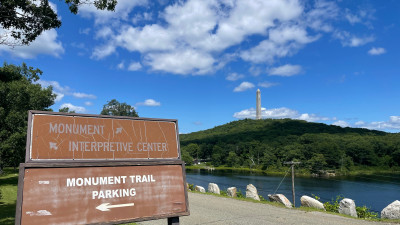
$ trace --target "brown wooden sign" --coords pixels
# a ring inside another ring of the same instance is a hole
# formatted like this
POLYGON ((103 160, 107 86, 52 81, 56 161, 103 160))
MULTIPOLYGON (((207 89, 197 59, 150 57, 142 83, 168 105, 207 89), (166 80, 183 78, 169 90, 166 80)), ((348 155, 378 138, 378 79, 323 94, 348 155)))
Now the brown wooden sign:
POLYGON ((71 114, 34 111, 30 111, 29 121, 26 162, 42 160, 119 160, 142 159, 180 159, 178 140, 177 120, 148 119, 142 118, 118 117, 112 117, 92 115, 71 114))
MULTIPOLYGON (((18 197, 17 208, 16 224, 71 224, 118 223, 180 216, 189 214, 183 164, 159 165, 114 166, 118 162, 114 162, 112 167, 108 166, 96 167, 82 167, 83 163, 77 164, 73 167, 64 164, 65 168, 38 168, 38 163, 33 167, 34 163, 26 164, 21 164, 20 173, 20 188, 18 197)), ((55 165, 51 166, 60 167, 55 165)))

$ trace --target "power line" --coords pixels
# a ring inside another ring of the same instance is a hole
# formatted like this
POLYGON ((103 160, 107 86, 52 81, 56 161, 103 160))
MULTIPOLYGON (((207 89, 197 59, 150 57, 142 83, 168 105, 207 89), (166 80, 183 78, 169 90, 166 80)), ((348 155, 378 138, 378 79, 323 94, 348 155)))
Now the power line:
POLYGON ((280 183, 276 189, 274 193, 274 195, 279 188, 286 176, 291 168, 289 168, 287 172, 285 174, 283 178, 280 183))

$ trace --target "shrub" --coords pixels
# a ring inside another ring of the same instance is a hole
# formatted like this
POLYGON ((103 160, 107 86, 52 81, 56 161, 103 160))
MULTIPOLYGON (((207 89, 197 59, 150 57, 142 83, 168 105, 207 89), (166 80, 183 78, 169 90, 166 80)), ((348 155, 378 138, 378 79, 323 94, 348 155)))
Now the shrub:
POLYGON ((221 196, 228 196, 227 191, 221 190, 220 193, 221 196))
MULTIPOLYGON (((378 213, 374 212, 371 211, 369 207, 363 206, 362 207, 358 206, 357 208, 356 206, 356 210, 358 218, 378 218, 378 213)), ((329 212, 333 212, 338 213, 339 205, 340 202, 344 197, 340 195, 338 195, 334 201, 333 199, 329 202, 325 202, 324 205, 325 209, 329 212)), ((312 195, 313 197, 318 200, 321 198, 313 194, 312 195)))
POLYGON ((378 217, 378 213, 374 212, 371 211, 370 208, 366 207, 367 206, 364 206, 360 207, 356 207, 357 214, 358 218, 376 218, 378 217))
POLYGON ((237 194, 237 198, 245 198, 245 197, 242 193, 240 189, 238 189, 237 194))
POLYGON ((320 200, 320 197, 313 194, 312 195, 316 200, 320 200))
POLYGON ((340 195, 338 195, 334 201, 333 198, 330 202, 326 202, 325 201, 324 206, 326 210, 326 211, 338 213, 339 206, 339 202, 343 199, 344 199, 344 197, 340 195))
POLYGON ((194 191, 195 189, 194 184, 189 184, 189 190, 194 191))

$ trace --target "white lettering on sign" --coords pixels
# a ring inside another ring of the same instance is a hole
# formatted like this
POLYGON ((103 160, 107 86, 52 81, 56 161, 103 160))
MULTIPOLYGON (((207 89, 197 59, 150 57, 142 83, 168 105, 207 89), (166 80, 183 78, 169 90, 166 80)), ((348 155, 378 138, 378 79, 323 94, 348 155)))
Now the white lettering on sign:
POLYGON ((79 124, 74 124, 54 123, 49 123, 49 133, 68 134, 85 134, 92 135, 96 134, 103 135, 104 133, 104 125, 99 125, 83 124, 85 125, 79 124))
POLYGON ((92 194, 92 199, 96 199, 113 198, 132 197, 136 195, 136 191, 135 188, 130 188, 132 189, 121 189, 107 190, 93 191, 92 194))
POLYGON ((109 176, 107 177, 95 177, 75 178, 67 178, 67 187, 82 186, 88 186, 95 185, 93 186, 99 185, 118 184, 125 184, 127 176, 109 176))
POLYGON ((139 142, 137 145, 138 152, 139 151, 168 151, 167 148, 167 143, 153 143, 139 142))
POLYGON ((132 142, 96 142, 76 141, 69 141, 69 151, 92 151, 90 152, 97 151, 105 151, 109 152, 120 151, 130 152, 134 151, 132 142))
POLYGON ((131 182, 134 183, 145 183, 156 182, 153 177, 153 175, 132 175, 128 177, 132 178, 131 179, 131 182))
MULTIPOLYGON (((131 179, 127 179, 128 176, 114 176, 94 177, 90 177, 66 178, 66 186, 69 187, 95 186, 125 184, 130 182, 131 184, 138 183, 151 183, 156 182, 152 174, 147 174, 145 175, 130 175, 129 178, 131 179)), ((136 192, 135 188, 127 188, 125 189, 118 189, 98 190, 92 191, 92 199, 101 199, 116 198, 131 197, 136 196, 136 192)))

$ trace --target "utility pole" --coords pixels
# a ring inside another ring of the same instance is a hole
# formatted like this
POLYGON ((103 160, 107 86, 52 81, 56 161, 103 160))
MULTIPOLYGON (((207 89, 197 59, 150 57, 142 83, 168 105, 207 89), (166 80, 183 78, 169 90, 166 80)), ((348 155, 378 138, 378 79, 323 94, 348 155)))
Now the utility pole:
POLYGON ((295 208, 295 193, 294 178, 294 167, 296 164, 300 164, 302 162, 295 162, 292 161, 288 162, 284 162, 284 164, 288 164, 291 165, 292 173, 292 191, 293 205, 295 208))

